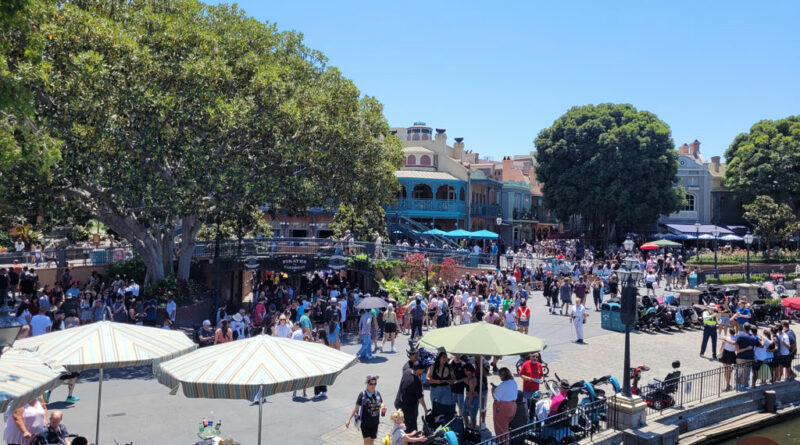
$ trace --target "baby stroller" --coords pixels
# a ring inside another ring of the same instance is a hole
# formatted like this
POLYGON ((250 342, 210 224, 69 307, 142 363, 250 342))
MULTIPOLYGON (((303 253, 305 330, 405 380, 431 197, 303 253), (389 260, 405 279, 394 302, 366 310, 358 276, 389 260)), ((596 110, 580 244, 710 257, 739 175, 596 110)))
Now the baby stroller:
POLYGON ((432 445, 458 445, 458 439, 463 432, 463 419, 459 416, 453 417, 448 421, 444 421, 444 416, 436 415, 429 410, 426 415, 422 417, 423 433, 427 438, 426 443, 432 445))

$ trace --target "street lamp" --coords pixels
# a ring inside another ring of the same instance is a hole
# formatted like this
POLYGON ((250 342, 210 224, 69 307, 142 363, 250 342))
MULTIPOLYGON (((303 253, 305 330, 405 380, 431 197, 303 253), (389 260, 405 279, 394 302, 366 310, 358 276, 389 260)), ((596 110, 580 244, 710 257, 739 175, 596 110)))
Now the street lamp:
POLYGON ((717 279, 719 278, 717 258, 718 242, 718 237, 720 232, 718 227, 715 225, 712 233, 714 237, 714 278, 717 279))
POLYGON ((625 326, 625 342, 623 395, 629 398, 631 397, 630 374, 630 334, 632 326, 636 321, 636 315, 637 293, 636 282, 642 277, 642 271, 639 266, 639 263, 632 253, 635 245, 633 241, 629 235, 623 243, 626 251, 626 255, 621 266, 616 272, 623 286, 622 291, 620 319, 625 326))
POLYGON ((744 241, 746 245, 747 252, 746 261, 746 282, 749 283, 750 281, 750 247, 752 243, 754 238, 748 229, 748 231, 744 237, 744 241))
MULTIPOLYGON (((501 253, 500 248, 500 244, 499 242, 501 238, 500 236, 498 239, 497 249, 496 262, 496 267, 499 271, 500 267, 500 257, 501 253)), ((502 217, 497 217, 495 221, 498 228, 498 233, 500 230, 500 226, 502 225, 503 221, 502 217)))
POLYGON ((700 247, 699 231, 701 226, 700 222, 696 222, 695 224, 696 232, 696 250, 697 250, 696 254, 696 258, 699 265, 699 260, 700 260, 699 256, 700 252, 699 245, 700 247))
POLYGON ((426 257, 423 261, 423 262, 425 269, 425 288, 426 292, 429 290, 428 273, 430 265, 430 260, 426 257))

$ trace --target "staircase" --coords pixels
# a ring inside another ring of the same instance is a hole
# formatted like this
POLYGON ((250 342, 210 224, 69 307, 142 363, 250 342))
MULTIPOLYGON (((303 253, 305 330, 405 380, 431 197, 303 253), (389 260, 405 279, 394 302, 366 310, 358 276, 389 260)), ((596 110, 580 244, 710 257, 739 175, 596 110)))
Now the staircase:
POLYGON ((438 235, 423 235, 423 232, 431 229, 411 219, 402 215, 396 214, 387 214, 386 217, 387 230, 394 241, 399 235, 394 232, 399 232, 408 239, 416 241, 421 241, 425 239, 430 242, 434 242, 437 246, 448 245, 454 248, 458 248, 458 244, 454 240, 438 235))

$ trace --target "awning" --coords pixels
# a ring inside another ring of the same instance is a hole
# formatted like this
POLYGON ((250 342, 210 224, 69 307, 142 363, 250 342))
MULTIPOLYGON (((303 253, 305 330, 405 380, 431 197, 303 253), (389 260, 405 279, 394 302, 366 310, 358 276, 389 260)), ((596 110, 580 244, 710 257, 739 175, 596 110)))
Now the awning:
POLYGON ((708 224, 699 226, 699 228, 692 224, 664 224, 672 233, 678 234, 689 235, 695 238, 698 233, 701 235, 712 235, 712 240, 715 227, 718 231, 720 236, 735 234, 730 230, 721 226, 712 225, 708 224))

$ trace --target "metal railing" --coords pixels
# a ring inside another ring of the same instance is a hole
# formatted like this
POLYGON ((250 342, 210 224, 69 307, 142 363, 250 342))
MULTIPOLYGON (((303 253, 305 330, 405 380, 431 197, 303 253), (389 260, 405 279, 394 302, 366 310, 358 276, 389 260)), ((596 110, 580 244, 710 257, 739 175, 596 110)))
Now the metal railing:
MULTIPOLYGON (((758 379, 759 387, 772 385, 763 382, 762 377, 766 377, 767 382, 772 380, 772 371, 774 363, 770 361, 762 363, 757 371, 753 369, 753 362, 730 365, 723 365, 719 368, 686 375, 670 381, 658 381, 645 386, 642 390, 640 395, 648 406, 648 413, 660 413, 668 409, 682 408, 685 404, 704 401, 718 398, 729 392, 743 392, 753 388, 753 372, 759 372, 758 379)), ((787 363, 793 372, 800 367, 800 358, 796 358, 787 363)), ((782 380, 786 373, 783 369, 778 382, 782 380)))
POLYGON ((76 265, 100 265, 129 259, 134 255, 131 246, 99 247, 75 247, 48 249, 37 252, 10 252, 0 253, 0 266, 12 265, 15 261, 21 264, 37 267, 65 267, 70 264, 76 265))
POLYGON ((422 199, 416 199, 410 198, 402 199, 396 199, 396 202, 387 206, 387 210, 391 211, 404 210, 416 210, 439 211, 458 212, 463 214, 466 210, 466 205, 464 201, 456 200, 422 199))
POLYGON ((614 411, 610 409, 607 399, 603 398, 586 404, 579 404, 576 408, 559 413, 542 420, 537 420, 509 431, 506 435, 495 436, 480 443, 477 445, 518 444, 535 444, 574 443, 606 430, 616 421, 608 418, 614 411))

